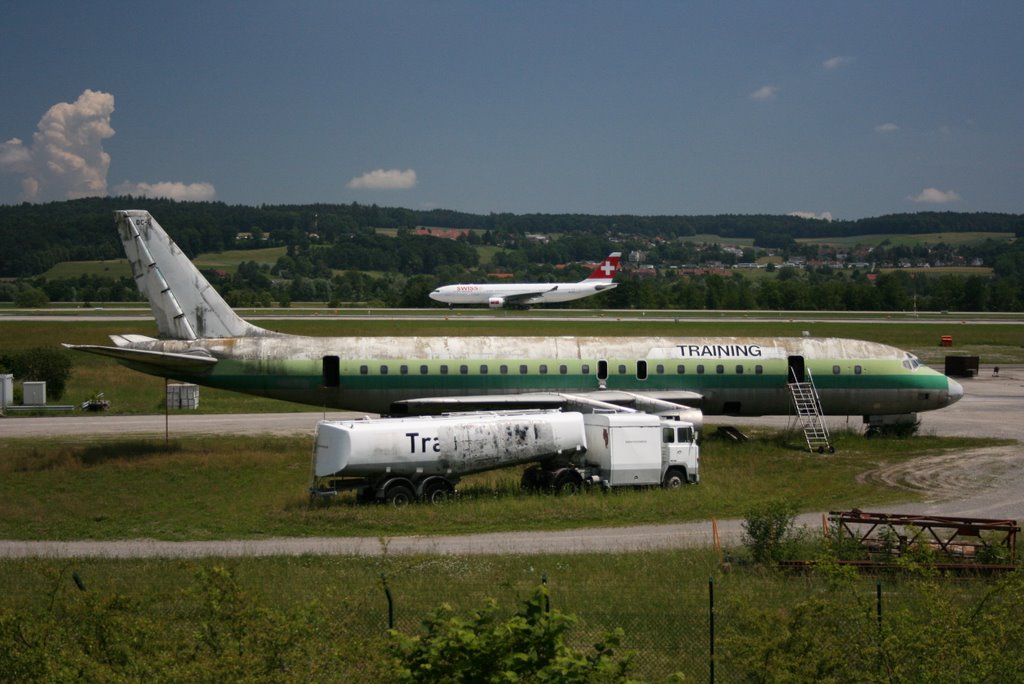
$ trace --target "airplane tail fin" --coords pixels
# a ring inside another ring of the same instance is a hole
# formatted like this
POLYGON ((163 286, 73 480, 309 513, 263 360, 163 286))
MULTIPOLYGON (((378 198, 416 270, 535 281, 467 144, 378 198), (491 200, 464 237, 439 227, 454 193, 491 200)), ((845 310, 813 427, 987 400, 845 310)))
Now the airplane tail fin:
POLYGON ((589 282, 598 281, 609 282, 619 270, 621 252, 613 252, 594 269, 584 282, 589 282))
POLYGON ((185 340, 209 338, 252 336, 274 334, 245 321, 236 314, 149 213, 142 210, 120 210, 115 212, 116 225, 136 282, 140 290, 148 299, 161 337, 185 340))

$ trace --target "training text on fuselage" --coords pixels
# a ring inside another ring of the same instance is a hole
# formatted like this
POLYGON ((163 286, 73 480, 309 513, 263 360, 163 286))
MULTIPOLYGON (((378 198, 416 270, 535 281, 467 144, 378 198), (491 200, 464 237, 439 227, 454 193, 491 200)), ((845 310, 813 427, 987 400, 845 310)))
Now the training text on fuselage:
POLYGON ((756 344, 683 344, 678 346, 682 357, 707 358, 737 358, 760 357, 764 356, 761 346, 756 344))

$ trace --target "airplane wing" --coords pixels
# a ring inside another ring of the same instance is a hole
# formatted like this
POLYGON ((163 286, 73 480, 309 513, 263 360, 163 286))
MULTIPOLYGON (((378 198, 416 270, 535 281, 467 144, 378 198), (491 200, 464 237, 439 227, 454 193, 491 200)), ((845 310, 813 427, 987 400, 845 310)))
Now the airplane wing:
POLYGON ((507 295, 500 295, 506 304, 518 305, 526 302, 527 301, 558 289, 556 284, 555 286, 537 290, 507 295))
POLYGON ((186 353, 173 353, 96 345, 82 345, 62 344, 66 348, 111 357, 123 362, 133 367, 145 366, 150 373, 154 369, 158 370, 175 371, 192 373, 209 371, 218 360, 204 351, 186 353))
POLYGON ((684 390, 643 393, 608 390, 599 390, 591 392, 573 393, 541 392, 495 395, 424 397, 399 401, 392 405, 394 413, 431 414, 460 411, 525 409, 530 408, 581 408, 621 411, 639 411, 655 413, 682 408, 698 408, 703 400, 702 394, 684 390))

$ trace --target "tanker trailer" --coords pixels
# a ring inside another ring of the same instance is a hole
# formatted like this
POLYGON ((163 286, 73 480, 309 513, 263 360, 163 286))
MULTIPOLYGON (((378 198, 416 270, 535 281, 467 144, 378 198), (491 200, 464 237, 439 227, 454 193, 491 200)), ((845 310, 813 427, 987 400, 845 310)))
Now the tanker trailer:
POLYGON ((319 421, 314 442, 312 480, 310 490, 312 496, 330 496, 345 491, 356 490, 360 501, 381 501, 402 505, 417 499, 433 502, 442 501, 454 494, 456 484, 464 475, 530 462, 569 463, 573 456, 585 450, 586 440, 582 413, 543 411, 502 412, 498 411, 409 418, 390 418, 338 421, 319 421))

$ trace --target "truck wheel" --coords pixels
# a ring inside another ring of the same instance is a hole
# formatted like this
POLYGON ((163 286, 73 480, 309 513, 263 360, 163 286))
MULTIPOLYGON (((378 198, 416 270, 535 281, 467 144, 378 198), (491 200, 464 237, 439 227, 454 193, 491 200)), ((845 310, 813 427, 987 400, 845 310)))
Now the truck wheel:
POLYGON ((556 475, 553 486, 555 493, 561 495, 575 495, 580 491, 581 483, 581 479, 578 473, 573 470, 567 469, 556 475))
POLYGON ((394 484, 387 489, 385 495, 385 501, 396 507, 403 507, 415 501, 415 495, 412 489, 408 486, 404 484, 394 484))
POLYGON ((424 501, 434 504, 438 504, 448 501, 454 494, 454 488, 448 481, 439 479, 430 482, 423 487, 423 495, 424 501))
POLYGON ((663 483, 663 487, 667 489, 677 489, 682 487, 686 482, 686 478, 685 471, 673 468, 666 473, 663 483))
POLYGON ((521 480, 521 488, 531 492, 539 490, 543 487, 544 473, 542 469, 538 466, 531 466, 524 471, 521 480))

